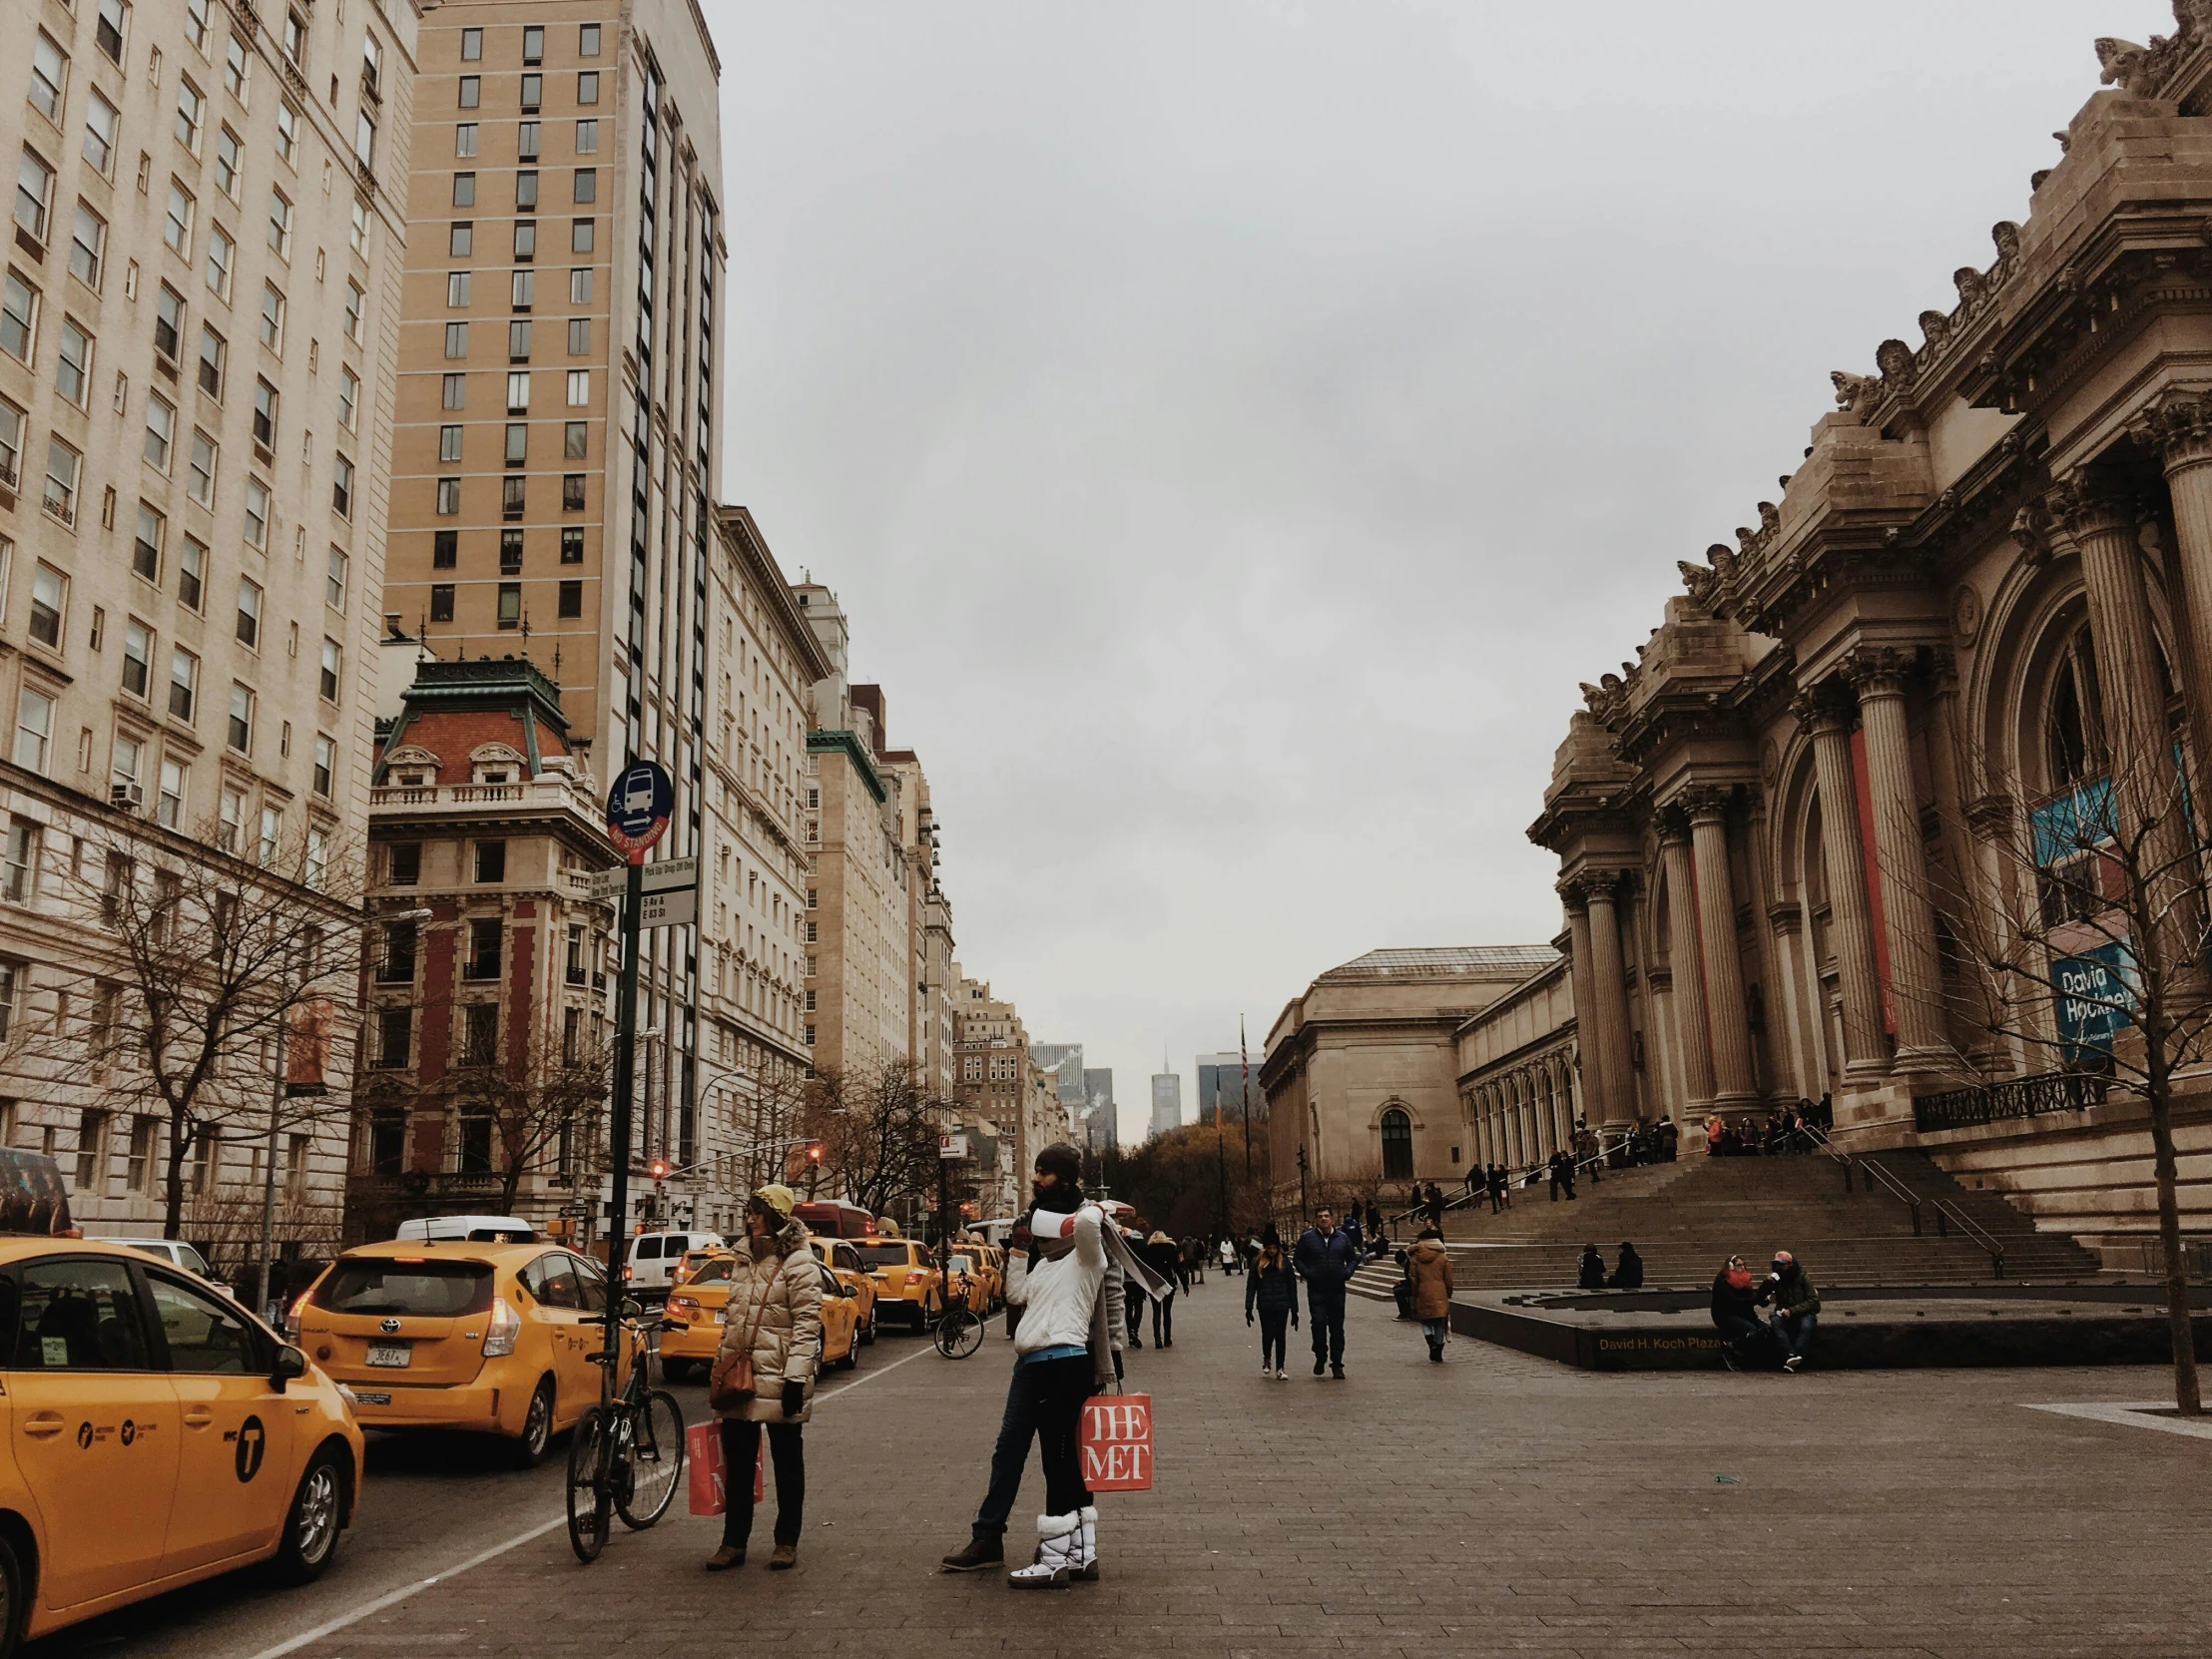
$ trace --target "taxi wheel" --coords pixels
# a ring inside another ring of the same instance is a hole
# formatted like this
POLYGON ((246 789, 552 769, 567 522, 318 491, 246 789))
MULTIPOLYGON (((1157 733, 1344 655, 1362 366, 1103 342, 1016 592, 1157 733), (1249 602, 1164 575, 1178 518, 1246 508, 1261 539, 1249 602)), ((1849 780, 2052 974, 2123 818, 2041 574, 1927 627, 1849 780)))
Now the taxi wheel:
POLYGON ((0 1536, 0 1659, 15 1654, 23 1625, 27 1622, 23 1596, 24 1578, 19 1558, 13 1546, 4 1536, 0 1536))
POLYGON ((689 1360, 664 1358, 660 1361, 663 1382, 670 1384, 681 1384, 690 1381, 693 1375, 694 1363, 689 1360))
POLYGON ((873 1346, 876 1340, 877 1332, 875 1309, 871 1307, 866 1325, 861 1330, 857 1340, 863 1346, 873 1346))
POLYGON ((530 1400, 521 1434, 508 1444, 508 1460, 516 1468, 533 1468, 543 1461, 552 1438, 555 1409, 555 1389, 553 1380, 549 1377, 541 1380, 530 1400))
POLYGON ((314 1454, 296 1491, 276 1560, 278 1574, 289 1583, 304 1584, 319 1578, 336 1554, 344 1505, 345 1473, 339 1453, 326 1447, 314 1454))

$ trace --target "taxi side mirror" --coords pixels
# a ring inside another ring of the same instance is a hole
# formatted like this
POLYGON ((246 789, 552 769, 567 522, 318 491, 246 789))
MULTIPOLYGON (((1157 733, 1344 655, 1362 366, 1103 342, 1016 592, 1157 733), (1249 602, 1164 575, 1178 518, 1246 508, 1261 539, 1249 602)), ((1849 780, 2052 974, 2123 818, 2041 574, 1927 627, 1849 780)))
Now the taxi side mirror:
POLYGON ((624 1319, 633 1319, 642 1317, 644 1310, 643 1304, 635 1299, 626 1297, 621 1300, 620 1309, 620 1317, 624 1319))
POLYGON ((275 1356, 271 1376, 272 1387, 281 1392, 288 1382, 300 1379, 305 1375, 307 1363, 302 1350, 287 1344, 278 1347, 275 1356))

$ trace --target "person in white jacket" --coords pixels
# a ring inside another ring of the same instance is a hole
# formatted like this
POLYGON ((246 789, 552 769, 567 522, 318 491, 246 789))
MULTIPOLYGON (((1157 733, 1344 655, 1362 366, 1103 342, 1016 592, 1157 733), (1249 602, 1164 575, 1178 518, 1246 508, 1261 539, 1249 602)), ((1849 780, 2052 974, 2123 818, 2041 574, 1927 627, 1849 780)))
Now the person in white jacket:
POLYGON ((969 1545, 942 1560, 948 1571, 972 1571, 1004 1565, 1003 1537, 1032 1439, 1037 1441, 1046 1477, 1046 1513, 1039 1517, 1040 1544, 1035 1560, 1007 1576, 1016 1587, 1056 1586, 1097 1575, 1096 1510, 1082 1477, 1078 1442, 1081 1408, 1092 1393, 1115 1385, 1122 1331, 1121 1272, 1108 1270, 1137 1266, 1097 1207, 1082 1201, 1079 1152, 1057 1142, 1038 1153, 1033 1181, 1034 1207, 1013 1237, 1007 1295, 1024 1308, 1015 1339, 1016 1358, 986 1495, 972 1525, 969 1545))

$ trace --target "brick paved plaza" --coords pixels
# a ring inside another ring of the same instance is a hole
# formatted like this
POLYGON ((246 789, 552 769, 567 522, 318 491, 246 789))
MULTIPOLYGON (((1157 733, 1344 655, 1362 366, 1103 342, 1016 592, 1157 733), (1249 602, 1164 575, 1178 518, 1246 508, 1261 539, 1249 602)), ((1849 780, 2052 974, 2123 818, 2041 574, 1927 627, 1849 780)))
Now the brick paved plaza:
MULTIPOLYGON (((616 1534, 598 1566, 578 1568, 559 1529, 292 1651, 317 1659, 379 1655, 802 1655, 1149 1654, 1739 1653, 2200 1655, 2212 1622, 2212 1589, 2198 1552, 2212 1511, 2212 1440, 2024 1408, 2026 1403, 2147 1400, 2162 1390, 2155 1371, 1910 1372, 1758 1377, 1589 1375, 1461 1340, 1438 1369, 1382 1304, 1353 1303, 1349 1382, 1263 1382, 1241 1318, 1242 1282, 1213 1280, 1181 1304, 1177 1347, 1135 1356, 1135 1379, 1158 1396, 1160 1489, 1105 1501, 1105 1581, 1056 1593, 1015 1593, 993 1575, 945 1577, 935 1559, 962 1539, 995 1428, 1009 1351, 998 1339, 962 1365, 888 1339, 871 1353, 852 1395, 827 1399, 809 1430, 813 1489, 800 1571, 769 1575, 763 1519, 754 1567, 722 1578, 700 1572, 717 1524, 676 1513, 650 1534, 616 1534)), ((557 1514, 559 1471, 517 1476, 455 1468, 450 1458, 384 1454, 341 1566, 308 1594, 180 1596, 42 1645, 38 1654, 256 1655, 557 1514)), ((1025 1549, 1038 1491, 1034 1463, 1014 1539, 1025 1549)))

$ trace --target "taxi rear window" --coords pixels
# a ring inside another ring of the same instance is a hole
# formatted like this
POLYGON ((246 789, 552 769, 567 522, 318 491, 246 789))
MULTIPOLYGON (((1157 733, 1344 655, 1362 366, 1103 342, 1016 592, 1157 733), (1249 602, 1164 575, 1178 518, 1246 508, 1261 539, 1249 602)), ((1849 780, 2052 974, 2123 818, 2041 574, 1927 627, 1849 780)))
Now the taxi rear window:
POLYGON ((868 1267, 903 1267, 909 1265, 908 1249, 904 1244, 881 1244, 877 1245, 862 1245, 855 1247, 860 1260, 868 1267))
POLYGON ((490 1309, 494 1274, 487 1264, 454 1261, 403 1262, 384 1258, 359 1258, 336 1263, 314 1292, 314 1306, 336 1313, 362 1315, 402 1315, 420 1317, 457 1317, 490 1309))
POLYGON ((709 1258, 687 1282, 693 1286, 717 1282, 725 1282, 730 1279, 735 1259, 729 1256, 709 1258))

